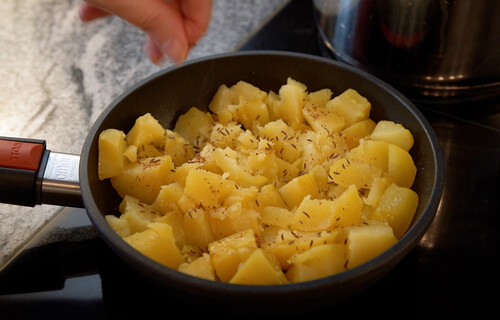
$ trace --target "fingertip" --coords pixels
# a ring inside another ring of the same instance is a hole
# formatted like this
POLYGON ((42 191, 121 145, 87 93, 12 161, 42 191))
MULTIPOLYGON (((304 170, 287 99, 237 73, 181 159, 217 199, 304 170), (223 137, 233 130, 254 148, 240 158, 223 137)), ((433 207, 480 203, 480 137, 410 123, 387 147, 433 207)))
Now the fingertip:
POLYGON ((184 45, 179 39, 175 38, 170 38, 164 42, 161 46, 161 52, 165 55, 169 57, 175 64, 179 64, 183 63, 186 59, 188 52, 188 48, 187 44, 184 45))

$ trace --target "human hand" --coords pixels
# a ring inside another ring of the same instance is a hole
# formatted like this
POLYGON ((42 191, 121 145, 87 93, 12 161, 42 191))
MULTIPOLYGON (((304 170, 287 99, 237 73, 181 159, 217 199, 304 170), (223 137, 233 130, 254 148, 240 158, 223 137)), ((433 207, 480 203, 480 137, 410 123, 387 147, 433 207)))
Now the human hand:
POLYGON ((150 60, 156 64, 160 64, 165 56, 169 57, 174 63, 179 64, 185 60, 189 51, 205 33, 208 27, 211 14, 212 0, 92 0, 84 0, 79 9, 80 20, 86 22, 110 15, 115 15, 121 18, 144 31, 148 37, 145 47, 146 52, 150 60))

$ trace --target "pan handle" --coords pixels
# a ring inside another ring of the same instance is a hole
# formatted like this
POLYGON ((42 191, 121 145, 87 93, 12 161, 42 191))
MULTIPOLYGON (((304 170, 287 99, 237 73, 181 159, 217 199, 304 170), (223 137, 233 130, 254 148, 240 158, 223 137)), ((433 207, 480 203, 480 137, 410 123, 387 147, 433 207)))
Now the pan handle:
POLYGON ((76 207, 83 207, 79 178, 79 169, 80 155, 52 152, 46 149, 46 142, 41 140, 4 137, 0 137, 0 202, 5 203, 32 207, 38 204, 49 204, 76 207))

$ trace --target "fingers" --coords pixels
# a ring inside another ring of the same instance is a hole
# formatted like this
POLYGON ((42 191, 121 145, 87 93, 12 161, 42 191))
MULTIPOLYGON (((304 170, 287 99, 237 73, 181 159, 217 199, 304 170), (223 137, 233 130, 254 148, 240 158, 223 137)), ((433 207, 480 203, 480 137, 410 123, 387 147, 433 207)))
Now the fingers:
POLYGON ((133 0, 86 0, 82 5, 79 12, 82 21, 89 21, 112 13, 134 25, 146 32, 149 38, 145 49, 151 61, 158 64, 164 54, 174 62, 178 64, 185 60, 189 50, 203 35, 208 28, 211 12, 212 0, 206 0, 133 0))
POLYGON ((200 38, 204 35, 208 28, 211 16, 212 0, 178 0, 178 5, 184 18, 184 25, 186 36, 188 40, 189 44, 193 45, 197 43, 200 38))
POLYGON ((91 21, 98 18, 110 15, 110 13, 97 8, 90 5, 85 2, 83 2, 80 7, 79 10, 79 16, 82 21, 85 22, 91 21))

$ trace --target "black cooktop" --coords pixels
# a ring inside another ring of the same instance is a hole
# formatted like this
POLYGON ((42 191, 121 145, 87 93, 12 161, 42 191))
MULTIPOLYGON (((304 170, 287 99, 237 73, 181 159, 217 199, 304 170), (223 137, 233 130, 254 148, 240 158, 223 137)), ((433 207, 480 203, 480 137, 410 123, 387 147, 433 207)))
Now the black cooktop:
MULTIPOLYGON (((500 96, 487 99, 470 102, 444 103, 440 101, 422 104, 415 101, 435 130, 442 148, 445 161, 445 186, 441 202, 433 223, 418 245, 389 274, 366 291, 345 302, 326 310, 315 311, 305 316, 319 316, 326 312, 333 317, 375 315, 391 318, 447 317, 486 318, 498 314, 496 292, 499 285, 500 203, 500 96)), ((0 319, 106 319, 154 316, 168 317, 207 316, 215 311, 202 310, 188 301, 180 301, 171 296, 162 295, 147 285, 123 264, 98 237, 83 209, 64 208, 0 273, 0 319)), ((292 0, 272 19, 243 44, 238 50, 281 50, 323 55, 325 51, 318 37, 312 12, 311 1, 292 0)))

